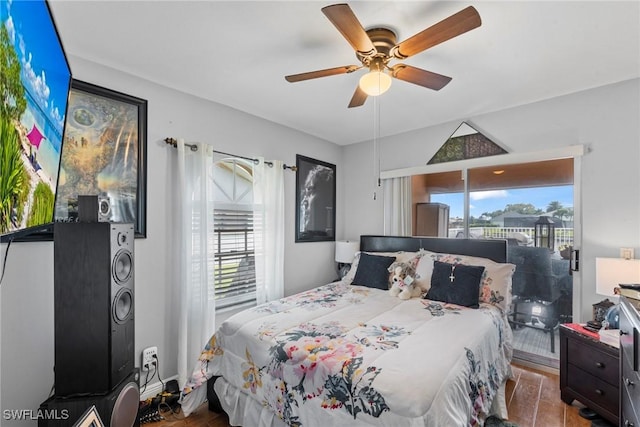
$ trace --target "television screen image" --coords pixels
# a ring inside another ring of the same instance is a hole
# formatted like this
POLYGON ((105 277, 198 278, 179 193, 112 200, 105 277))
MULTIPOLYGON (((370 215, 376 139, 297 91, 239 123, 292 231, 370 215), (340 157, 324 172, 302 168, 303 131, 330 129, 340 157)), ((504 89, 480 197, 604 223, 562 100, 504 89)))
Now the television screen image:
POLYGON ((45 0, 29 1, 0 1, 0 127, 0 234, 5 242, 8 236, 15 237, 27 235, 53 222, 56 190, 59 171, 69 90, 71 81, 71 71, 48 4, 45 0))

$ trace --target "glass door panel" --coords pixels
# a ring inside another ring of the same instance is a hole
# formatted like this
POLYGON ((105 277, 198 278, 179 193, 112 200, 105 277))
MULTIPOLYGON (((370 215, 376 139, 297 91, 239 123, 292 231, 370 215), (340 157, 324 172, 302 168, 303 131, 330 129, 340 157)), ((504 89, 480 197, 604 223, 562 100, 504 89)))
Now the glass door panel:
POLYGON ((508 261, 517 265, 513 278, 513 301, 508 318, 514 334, 514 357, 557 368, 559 356, 558 324, 572 321, 573 280, 569 270, 569 262, 566 249, 573 245, 573 159, 559 159, 548 161, 468 169, 469 208, 470 218, 480 218, 484 223, 475 225, 470 221, 470 235, 488 239, 495 238, 506 239, 508 243, 508 261), (536 247, 535 228, 541 217, 553 230, 555 238, 549 247, 536 247))

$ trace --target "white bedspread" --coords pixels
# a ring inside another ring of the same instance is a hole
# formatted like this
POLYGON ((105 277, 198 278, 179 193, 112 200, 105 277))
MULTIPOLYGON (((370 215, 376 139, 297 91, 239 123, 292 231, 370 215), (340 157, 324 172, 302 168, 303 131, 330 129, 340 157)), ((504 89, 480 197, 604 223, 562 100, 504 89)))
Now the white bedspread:
MULTIPOLYGON (((511 346, 511 331, 503 313, 494 306, 482 304, 479 309, 464 308, 416 298, 405 301, 392 297, 385 291, 337 282, 251 309, 235 315, 222 324, 203 351, 196 368, 183 393, 183 410, 188 413, 201 403, 206 380, 212 376, 223 376, 230 393, 244 393, 277 418, 292 426, 366 425, 405 426, 450 426, 481 425, 499 388, 510 374, 511 346)), ((223 403, 232 396, 220 396, 223 403)))

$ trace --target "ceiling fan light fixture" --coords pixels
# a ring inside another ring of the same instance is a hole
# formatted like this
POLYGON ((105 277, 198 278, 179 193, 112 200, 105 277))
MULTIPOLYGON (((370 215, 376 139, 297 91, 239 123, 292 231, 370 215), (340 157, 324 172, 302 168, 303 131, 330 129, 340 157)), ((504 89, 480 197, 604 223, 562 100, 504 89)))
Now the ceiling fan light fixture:
POLYGON ((381 71, 371 71, 360 78, 359 82, 359 86, 367 95, 372 96, 377 96, 382 94, 386 92, 390 87, 392 82, 392 78, 387 74, 381 71))

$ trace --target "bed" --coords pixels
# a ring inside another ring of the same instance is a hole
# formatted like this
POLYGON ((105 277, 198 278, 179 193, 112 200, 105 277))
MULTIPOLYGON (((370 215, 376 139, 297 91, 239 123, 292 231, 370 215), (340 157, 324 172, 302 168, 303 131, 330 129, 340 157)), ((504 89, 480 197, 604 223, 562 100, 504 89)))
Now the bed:
POLYGON ((511 294, 511 277, 516 267, 506 262, 507 241, 376 236, 361 236, 360 249, 348 274, 342 280, 246 310, 233 316, 222 324, 204 347, 191 377, 184 388, 181 403, 186 416, 208 399, 210 409, 226 411, 231 425, 258 426, 371 426, 479 426, 490 413, 505 418, 504 384, 511 375, 512 337, 506 316, 511 294), (389 293, 389 273, 394 265, 413 266, 413 286, 421 286, 425 298, 401 299, 389 293), (454 289, 464 289, 463 300, 434 299, 439 291, 454 289), (386 287, 381 281, 382 265, 386 265, 386 287), (467 304, 469 289, 476 305, 467 304))

